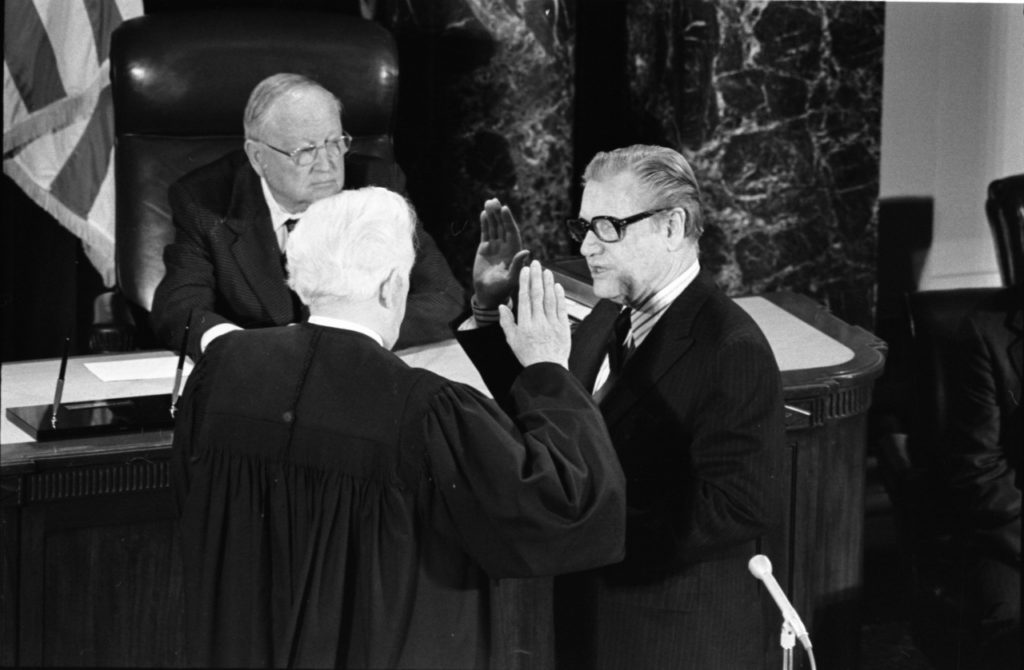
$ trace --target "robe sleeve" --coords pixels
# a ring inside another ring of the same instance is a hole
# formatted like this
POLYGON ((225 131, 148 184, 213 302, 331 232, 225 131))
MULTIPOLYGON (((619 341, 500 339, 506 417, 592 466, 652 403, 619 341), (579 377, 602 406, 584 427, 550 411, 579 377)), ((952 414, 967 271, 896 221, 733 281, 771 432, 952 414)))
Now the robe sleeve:
POLYGON ((568 371, 554 364, 544 363, 526 367, 511 386, 508 416, 491 400, 469 387, 447 383, 433 398, 422 428, 441 514, 449 519, 458 543, 494 578, 550 575, 593 568, 622 560, 624 552, 625 504, 625 479, 598 408, 591 397, 568 371))

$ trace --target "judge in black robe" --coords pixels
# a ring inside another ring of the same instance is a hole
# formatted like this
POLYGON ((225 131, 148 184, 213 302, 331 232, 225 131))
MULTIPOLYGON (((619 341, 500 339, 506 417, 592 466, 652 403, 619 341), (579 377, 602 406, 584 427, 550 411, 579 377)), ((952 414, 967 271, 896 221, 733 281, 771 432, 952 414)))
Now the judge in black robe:
MULTIPOLYGON (((412 218, 402 198, 383 189, 364 189, 333 196, 312 206, 289 244, 292 287, 312 304, 309 324, 229 333, 215 340, 189 377, 174 437, 175 490, 179 501, 186 586, 188 662, 205 667, 486 668, 490 656, 491 578, 544 575, 599 566, 622 559, 624 531, 624 480, 609 437, 591 396, 566 369, 569 334, 566 314, 510 324, 514 349, 527 365, 512 385, 509 415, 476 390, 406 364, 388 350, 397 337, 412 258, 412 218), (345 287, 371 286, 370 297, 324 293, 337 272, 362 273, 369 283, 343 278, 345 287), (403 246, 409 247, 406 261, 389 264, 388 247, 403 246), (399 229, 373 242, 355 229, 399 229), (348 228, 333 238, 324 232, 343 221, 348 228), (316 264, 328 264, 317 281, 316 264)), ((539 311, 554 315, 556 303, 549 273, 544 287, 538 266, 533 284, 539 311)))

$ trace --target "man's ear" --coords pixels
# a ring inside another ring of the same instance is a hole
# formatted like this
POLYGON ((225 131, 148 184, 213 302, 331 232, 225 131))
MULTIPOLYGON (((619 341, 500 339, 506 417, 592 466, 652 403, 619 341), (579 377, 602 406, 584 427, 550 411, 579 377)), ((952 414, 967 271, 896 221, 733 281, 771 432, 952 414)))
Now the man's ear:
POLYGON ((391 310, 395 308, 400 297, 403 279, 401 275, 394 268, 380 285, 378 289, 378 301, 380 305, 386 309, 391 310))
POLYGON ((247 139, 244 143, 243 147, 250 163, 256 173, 262 178, 264 177, 264 172, 261 157, 261 150, 257 142, 247 139))
POLYGON ((666 224, 666 244, 668 249, 673 251, 678 249, 683 245, 686 235, 686 226, 688 215, 687 211, 681 207, 675 207, 669 214, 666 224))

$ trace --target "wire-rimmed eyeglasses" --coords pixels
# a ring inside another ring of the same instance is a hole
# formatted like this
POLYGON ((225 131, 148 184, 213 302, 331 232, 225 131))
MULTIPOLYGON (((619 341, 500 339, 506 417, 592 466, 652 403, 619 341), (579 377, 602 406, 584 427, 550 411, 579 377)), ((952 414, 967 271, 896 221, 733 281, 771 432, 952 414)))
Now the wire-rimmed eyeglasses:
POLYGON ((610 216, 596 216, 589 220, 582 218, 575 218, 567 219, 566 223, 570 237, 577 242, 582 242, 588 231, 593 231, 597 238, 604 242, 618 242, 623 238, 624 230, 627 226, 645 219, 653 215, 675 209, 672 207, 666 207, 642 212, 622 219, 610 216))
POLYGON ((290 158, 296 166, 301 167, 309 166, 315 162, 321 149, 325 150, 328 158, 338 158, 350 149, 353 139, 348 133, 343 133, 340 138, 327 140, 320 144, 301 147, 289 152, 261 140, 254 140, 275 151, 290 158))

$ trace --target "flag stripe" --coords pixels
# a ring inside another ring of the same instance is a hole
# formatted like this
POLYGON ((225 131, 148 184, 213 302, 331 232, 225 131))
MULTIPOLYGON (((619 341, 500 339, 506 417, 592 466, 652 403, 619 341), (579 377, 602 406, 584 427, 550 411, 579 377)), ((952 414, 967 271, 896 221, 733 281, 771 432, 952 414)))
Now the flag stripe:
POLYGON ((66 96, 52 45, 44 25, 33 3, 27 0, 10 0, 5 2, 4 57, 16 86, 29 112, 34 112, 66 96))
POLYGON ((4 170, 31 198, 81 240, 88 257, 100 273, 106 286, 113 286, 115 277, 114 250, 113 109, 109 81, 110 32, 125 20, 144 14, 142 0, 5 0, 4 143, 4 170))
POLYGON ((102 185, 102 180, 108 169, 110 158, 110 148, 113 144, 113 113, 110 87, 106 86, 101 90, 95 110, 82 136, 50 186, 51 192, 57 197, 74 213, 82 218, 86 218, 102 185))
POLYGON ((110 36, 112 31, 123 21, 117 4, 109 0, 85 0, 84 4, 87 12, 93 33, 98 63, 102 64, 109 57, 110 36))
POLYGON ((102 276, 105 286, 114 287, 115 271, 113 234, 77 217, 46 189, 42 188, 32 175, 25 171, 16 158, 2 161, 4 172, 34 201, 57 220, 63 226, 82 240, 84 251, 102 276))

